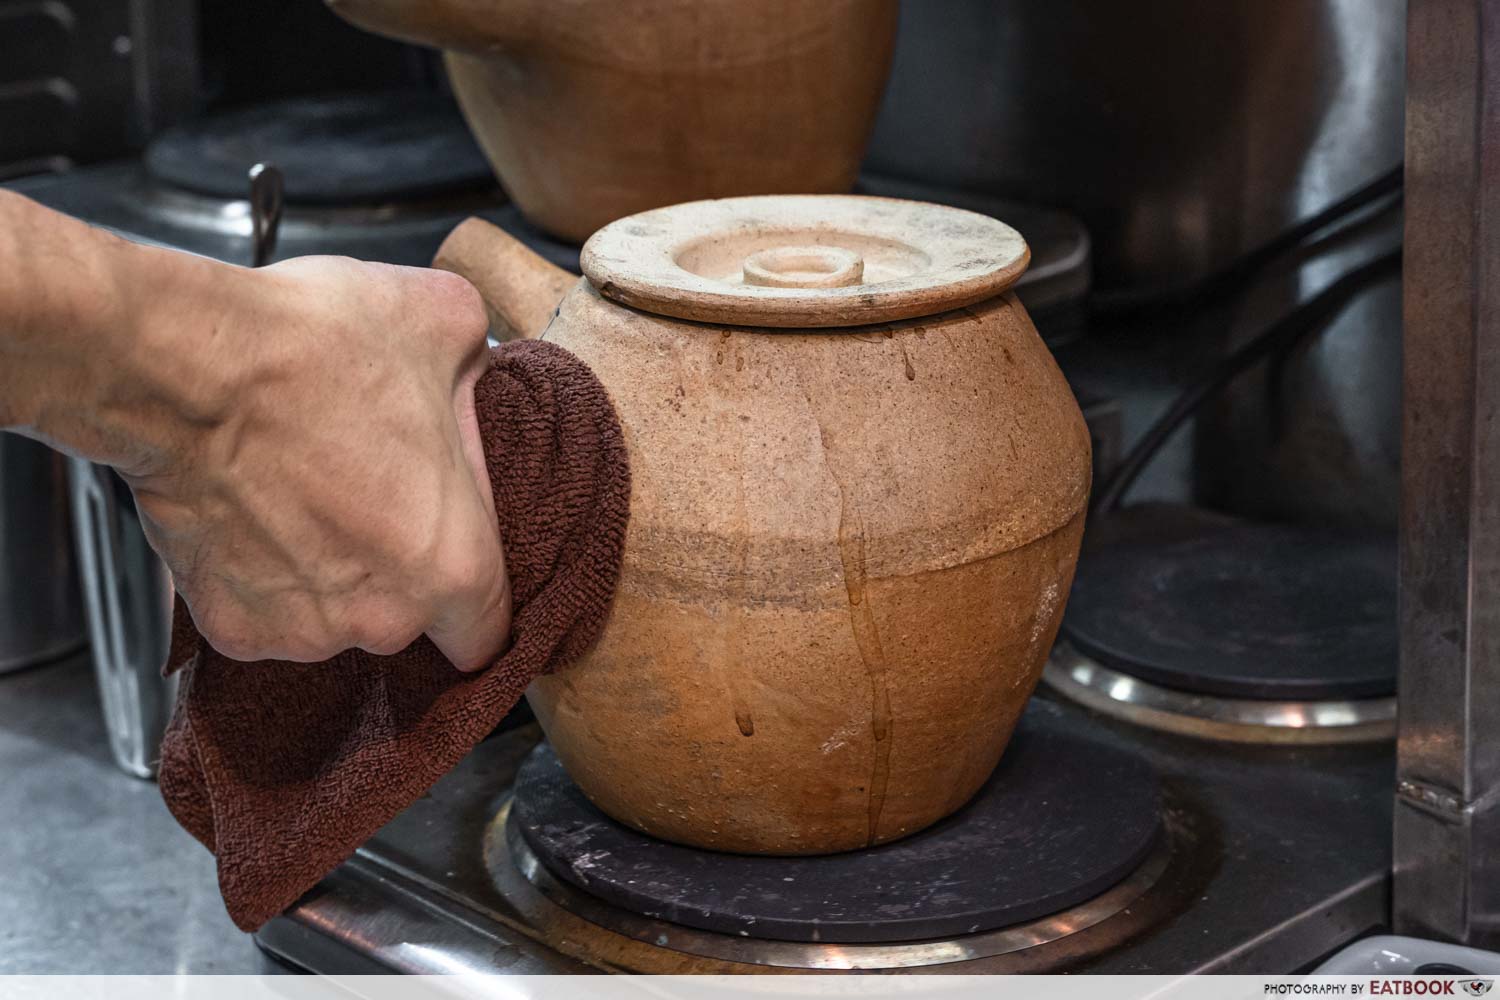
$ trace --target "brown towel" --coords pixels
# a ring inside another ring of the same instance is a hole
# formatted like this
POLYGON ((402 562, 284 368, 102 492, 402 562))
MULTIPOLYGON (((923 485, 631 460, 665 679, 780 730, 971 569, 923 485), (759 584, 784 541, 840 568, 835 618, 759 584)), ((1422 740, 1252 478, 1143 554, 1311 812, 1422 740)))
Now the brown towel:
POLYGON ((289 906, 465 756, 516 703, 531 680, 574 659, 595 639, 604 623, 619 570, 629 503, 629 471, 620 426, 606 392, 586 365, 561 348, 541 341, 518 341, 494 350, 490 369, 476 386, 476 403, 513 591, 513 646, 491 666, 478 674, 460 674, 425 637, 392 657, 350 651, 321 664, 228 661, 201 639, 179 601, 169 668, 184 670, 176 710, 162 747, 160 785, 167 805, 179 822, 217 855, 220 890, 237 926, 252 931, 289 906))

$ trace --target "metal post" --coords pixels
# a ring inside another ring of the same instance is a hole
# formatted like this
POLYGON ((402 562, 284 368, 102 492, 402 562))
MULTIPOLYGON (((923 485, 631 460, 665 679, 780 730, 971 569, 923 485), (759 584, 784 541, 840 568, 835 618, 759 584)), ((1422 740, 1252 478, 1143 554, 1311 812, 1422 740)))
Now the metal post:
POLYGON ((1401 626, 1400 703, 1393 912, 1397 932, 1434 936, 1483 946, 1500 946, 1500 0, 1410 0, 1408 26, 1406 200, 1404 287, 1404 390, 1400 610, 1401 626))

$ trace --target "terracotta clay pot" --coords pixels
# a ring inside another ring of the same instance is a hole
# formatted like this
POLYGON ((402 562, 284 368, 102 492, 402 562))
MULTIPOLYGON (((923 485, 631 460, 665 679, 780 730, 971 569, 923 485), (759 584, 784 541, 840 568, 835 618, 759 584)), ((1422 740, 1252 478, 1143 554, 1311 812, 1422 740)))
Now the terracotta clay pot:
POLYGON ((1037 681, 1070 590, 1090 482, 1089 434, 1067 384, 1010 288, 1029 257, 1020 235, 993 219, 947 207, 855 196, 780 196, 703 201, 644 213, 606 226, 583 247, 584 279, 570 279, 487 223, 470 219, 451 235, 434 263, 469 277, 489 300, 498 329, 553 341, 586 361, 611 392, 632 462, 632 511, 618 593, 603 637, 580 662, 531 686, 530 701, 570 775, 601 809, 626 824, 668 840, 728 851, 795 854, 839 851, 892 840, 923 828, 963 805, 992 772, 1037 681))
POLYGON ((558 3, 554 0, 326 0, 333 10, 359 27, 447 50, 446 65, 465 116, 506 190, 528 220, 557 236, 580 242, 601 225, 634 212, 690 199, 761 193, 848 191, 855 178, 888 73, 896 27, 897 0, 727 0, 558 3))

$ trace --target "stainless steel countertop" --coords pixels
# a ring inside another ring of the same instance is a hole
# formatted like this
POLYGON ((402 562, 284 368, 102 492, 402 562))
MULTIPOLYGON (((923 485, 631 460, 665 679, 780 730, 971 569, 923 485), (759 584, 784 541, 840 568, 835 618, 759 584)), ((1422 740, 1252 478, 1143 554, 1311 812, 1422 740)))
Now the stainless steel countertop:
POLYGON ((128 777, 112 764, 90 661, 86 654, 0 677, 0 815, 5 816, 0 844, 0 974, 42 973, 239 974, 271 972, 251 938, 233 927, 218 896, 213 857, 173 821, 154 783, 128 777))

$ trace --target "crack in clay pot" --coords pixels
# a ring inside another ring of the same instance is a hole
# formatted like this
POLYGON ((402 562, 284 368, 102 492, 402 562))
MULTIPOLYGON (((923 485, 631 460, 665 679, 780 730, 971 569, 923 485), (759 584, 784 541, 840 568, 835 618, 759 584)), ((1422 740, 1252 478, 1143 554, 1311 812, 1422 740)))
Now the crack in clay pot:
POLYGON ((864 517, 838 473, 827 428, 805 386, 803 391, 817 427, 826 469, 839 492, 840 508, 837 539, 855 645, 870 682, 871 704, 871 727, 873 739, 871 776, 867 785, 867 847, 877 843, 880 819, 885 805, 890 775, 893 721, 886 658, 869 597, 865 555, 864 517))
POLYGON ((879 823, 885 802, 890 773, 893 720, 885 656, 866 586, 863 519, 859 511, 851 505, 847 492, 840 483, 841 505, 838 540, 850 610, 851 626, 859 654, 870 680, 871 694, 871 724, 874 741, 872 771, 868 791, 868 845, 877 843, 879 823))

